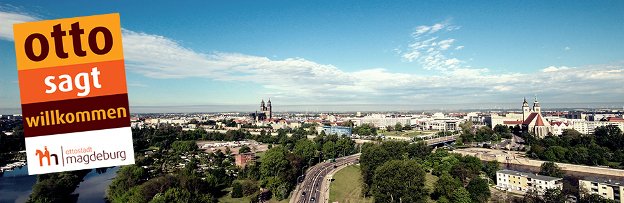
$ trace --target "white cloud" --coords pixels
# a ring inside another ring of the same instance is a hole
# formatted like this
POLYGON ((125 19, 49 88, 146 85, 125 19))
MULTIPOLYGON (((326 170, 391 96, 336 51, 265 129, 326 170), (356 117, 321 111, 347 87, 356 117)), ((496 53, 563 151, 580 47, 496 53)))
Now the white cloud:
POLYGON ((131 87, 139 87, 143 88, 148 87, 148 85, 138 82, 128 82, 127 85, 131 87))
POLYGON ((572 50, 571 49, 571 48, 567 46, 563 49, 566 51, 572 50))
POLYGON ((438 41, 438 46, 439 46, 441 50, 445 50, 449 48, 455 40, 456 39, 445 39, 447 40, 443 40, 439 42, 438 41))
POLYGON ((429 26, 418 26, 415 31, 414 33, 418 35, 423 34, 429 31, 430 29, 431 31, 431 27, 429 26))
MULTIPOLYGON (((447 101, 451 98, 457 98, 469 103, 471 97, 478 101, 486 97, 494 97, 499 93, 512 94, 553 92, 572 95, 595 93, 604 91, 599 84, 622 81, 624 77, 622 65, 579 68, 559 67, 549 67, 539 72, 531 73, 491 73, 490 69, 461 67, 462 61, 455 58, 448 58, 440 54, 440 42, 431 53, 423 52, 424 56, 416 57, 424 63, 429 63, 426 67, 437 65, 451 67, 430 76, 395 72, 382 68, 361 69, 350 73, 330 64, 321 64, 302 58, 290 58, 275 60, 264 57, 235 53, 224 53, 220 52, 202 53, 183 47, 175 41, 162 36, 123 30, 124 49, 128 70, 153 78, 204 78, 227 81, 250 82, 258 84, 265 88, 271 97, 278 97, 284 100, 314 102, 370 102, 374 101, 391 102, 424 102, 436 99, 447 101), (483 98, 475 98, 475 94, 483 98)), ((428 42, 422 44, 431 44, 437 39, 428 42)), ((421 45, 412 44, 414 48, 421 45)), ((615 90, 623 94, 623 90, 615 90)))
POLYGON ((502 92, 511 91, 513 88, 509 86, 502 85, 498 85, 493 87, 494 90, 502 92))
POLYGON ((15 24, 33 21, 37 21, 39 19, 31 15, 26 14, 0 11, 0 39, 11 41, 15 40, 14 39, 13 28, 13 24, 15 24))
MULTIPOLYGON (((452 69, 459 68, 463 61, 457 58, 447 57, 446 51, 450 49, 455 41, 455 39, 451 38, 442 39, 438 36, 432 36, 432 34, 437 33, 442 30, 449 32, 460 28, 452 25, 447 21, 444 22, 428 26, 424 25, 418 26, 412 34, 413 42, 408 45, 408 49, 400 52, 402 53, 401 57, 408 62, 418 62, 424 69, 429 70, 446 71, 452 69)), ((465 46, 458 46, 453 49, 460 50, 465 46)))
MULTIPOLYGON (((361 67, 356 71, 348 71, 330 64, 323 64, 297 57, 279 59, 236 53, 212 52, 201 52, 183 46, 173 39, 158 35, 122 29, 126 65, 128 72, 137 73, 147 77, 160 79, 179 78, 204 78, 212 80, 253 83, 263 87, 266 95, 295 103, 312 103, 316 102, 329 103, 385 103, 478 102, 495 98, 500 98, 500 94, 516 96, 536 93, 541 95, 552 94, 564 95, 568 98, 594 98, 583 96, 600 94, 615 95, 624 95, 624 88, 603 88, 624 81, 624 64, 599 65, 571 68, 564 66, 552 66, 533 73, 495 72, 485 68, 470 68, 463 60, 447 56, 446 51, 461 50, 464 46, 456 46, 455 38, 443 38, 433 35, 460 29, 447 23, 438 23, 430 26, 419 27, 412 33, 414 41, 407 46, 407 50, 397 51, 405 60, 417 62, 426 70, 433 70, 427 75, 397 72, 384 68, 361 67)), ((32 20, 37 18, 4 13, 0 12, 0 16, 12 16, 11 19, 32 20)), ((0 29, 0 39, 12 41, 12 32, 9 36, 0 29)), ((139 82, 129 82, 127 86, 152 88, 139 82)), ((6 26, 4 20, 0 26, 6 26)))
POLYGON ((541 70, 543 72, 555 72, 559 71, 566 70, 570 69, 570 67, 564 66, 558 67, 554 66, 550 66, 541 70))

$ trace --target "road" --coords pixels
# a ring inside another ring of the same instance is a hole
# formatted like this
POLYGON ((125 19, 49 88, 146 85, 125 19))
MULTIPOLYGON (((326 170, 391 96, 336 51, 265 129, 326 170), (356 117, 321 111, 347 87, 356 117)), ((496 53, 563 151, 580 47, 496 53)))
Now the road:
POLYGON ((291 201, 289 202, 304 203, 325 202, 324 198, 329 196, 323 194, 329 190, 326 188, 322 188, 323 184, 322 183, 328 173, 338 166, 355 163, 359 161, 360 154, 355 154, 349 156, 337 158, 334 163, 324 162, 318 164, 312 167, 306 172, 304 180, 299 186, 297 190, 295 191, 291 201))

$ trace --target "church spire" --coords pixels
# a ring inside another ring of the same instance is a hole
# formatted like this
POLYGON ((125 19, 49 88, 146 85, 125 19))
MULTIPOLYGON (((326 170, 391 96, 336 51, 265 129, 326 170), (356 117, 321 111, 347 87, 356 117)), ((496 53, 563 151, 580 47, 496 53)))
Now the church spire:
POLYGON ((540 105, 538 101, 536 95, 534 98, 534 107, 539 107, 540 105))
POLYGON ((526 97, 524 97, 523 103, 523 107, 528 107, 528 103, 526 99, 526 97))
POLYGON ((535 95, 535 100, 533 106, 533 111, 539 113, 541 113, 541 108, 536 96, 535 95))

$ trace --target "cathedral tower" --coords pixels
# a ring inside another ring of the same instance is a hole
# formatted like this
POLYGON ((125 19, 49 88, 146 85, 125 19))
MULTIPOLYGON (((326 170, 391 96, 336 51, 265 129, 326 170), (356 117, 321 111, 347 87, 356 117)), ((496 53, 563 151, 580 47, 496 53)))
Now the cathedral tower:
POLYGON ((539 113, 541 113, 541 108, 539 103, 536 97, 535 96, 535 100, 533 106, 533 111, 539 113))
POLYGON ((523 113, 523 121, 529 116, 530 112, 530 108, 528 102, 527 103, 526 98, 525 96, 522 107, 523 113))

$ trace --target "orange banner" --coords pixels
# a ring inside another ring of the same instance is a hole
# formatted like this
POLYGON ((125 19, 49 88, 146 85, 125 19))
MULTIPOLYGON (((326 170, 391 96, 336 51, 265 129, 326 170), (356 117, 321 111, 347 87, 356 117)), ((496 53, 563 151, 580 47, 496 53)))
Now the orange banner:
POLYGON ((121 30, 119 18, 119 14, 106 14, 102 15, 33 22, 18 24, 14 24, 14 34, 17 64, 17 70, 24 70, 59 66, 70 64, 90 63, 94 62, 118 60, 123 59, 121 30))
POLYGON ((19 82, 28 84, 20 84, 20 92, 22 104, 81 98, 84 98, 127 93, 124 63, 123 59, 122 60, 108 61, 92 63, 45 68, 18 71, 19 82))

